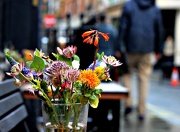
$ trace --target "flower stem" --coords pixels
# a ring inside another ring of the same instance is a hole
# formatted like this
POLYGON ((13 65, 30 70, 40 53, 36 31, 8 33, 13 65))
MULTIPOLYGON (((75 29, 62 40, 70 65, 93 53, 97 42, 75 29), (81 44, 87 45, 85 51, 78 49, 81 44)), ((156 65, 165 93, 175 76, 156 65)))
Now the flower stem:
POLYGON ((96 62, 96 56, 98 52, 99 48, 97 46, 96 49, 94 57, 94 61, 93 68, 94 69, 96 62))
MULTIPOLYGON (((44 91, 44 90, 39 87, 38 88, 37 90, 40 90, 43 94, 44 99, 45 98, 48 103, 49 107, 51 107, 55 116, 55 119, 57 123, 59 128, 60 128, 61 124, 60 126, 60 123, 58 119, 58 116, 55 110, 54 106, 53 106, 51 101, 47 95, 44 91)), ((20 76, 21 74, 31 85, 35 85, 38 86, 30 80, 25 76, 23 76, 25 75, 20 72, 20 76)))
POLYGON ((74 108, 74 115, 73 128, 76 128, 77 127, 80 114, 81 110, 83 106, 81 103, 80 107, 78 104, 77 108, 75 105, 74 108))

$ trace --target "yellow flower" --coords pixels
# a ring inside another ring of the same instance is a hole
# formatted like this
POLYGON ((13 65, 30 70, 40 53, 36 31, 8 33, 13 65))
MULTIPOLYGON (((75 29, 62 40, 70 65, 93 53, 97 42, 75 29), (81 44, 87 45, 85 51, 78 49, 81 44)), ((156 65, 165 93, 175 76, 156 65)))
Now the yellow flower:
POLYGON ((99 66, 100 67, 96 67, 94 71, 97 75, 100 80, 105 80, 107 76, 104 74, 104 68, 99 66))
POLYGON ((48 89, 48 96, 51 97, 52 97, 52 93, 53 95, 52 90, 50 86, 49 85, 47 91, 48 89))
POLYGON ((97 75, 98 76, 102 75, 104 72, 104 68, 99 66, 97 67, 96 67, 94 71, 97 75))
POLYGON ((79 80, 83 83, 88 87, 92 89, 93 89, 100 84, 100 80, 96 74, 96 73, 91 70, 83 70, 79 76, 79 80))

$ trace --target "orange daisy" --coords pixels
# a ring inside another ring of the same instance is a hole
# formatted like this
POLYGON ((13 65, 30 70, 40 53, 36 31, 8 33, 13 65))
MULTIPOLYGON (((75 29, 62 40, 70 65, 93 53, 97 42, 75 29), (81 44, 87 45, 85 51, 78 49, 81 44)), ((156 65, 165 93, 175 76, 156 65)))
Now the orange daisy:
POLYGON ((79 76, 79 80, 88 87, 92 89, 93 89, 100 84, 100 80, 96 74, 96 73, 91 70, 83 70, 79 76))

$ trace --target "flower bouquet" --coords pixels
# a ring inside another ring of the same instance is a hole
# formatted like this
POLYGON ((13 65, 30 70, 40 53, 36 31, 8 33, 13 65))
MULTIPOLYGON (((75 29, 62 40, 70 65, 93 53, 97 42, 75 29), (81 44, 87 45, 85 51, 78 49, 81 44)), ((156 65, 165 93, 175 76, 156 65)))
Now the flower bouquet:
POLYGON ((28 90, 40 99, 41 99, 43 103, 42 108, 44 112, 48 118, 48 121, 45 121, 46 131, 54 130, 63 131, 61 132, 68 131, 75 132, 82 131, 86 131, 86 130, 88 112, 87 108, 86 110, 84 119, 87 120, 84 122, 80 123, 80 116, 82 116, 82 110, 90 104, 91 107, 96 108, 98 107, 99 100, 102 90, 97 88, 103 79, 104 81, 111 80, 110 76, 109 71, 110 66, 119 66, 122 64, 112 56, 107 56, 103 53, 99 54, 98 49, 99 35, 102 35, 106 42, 109 39, 108 34, 103 33, 96 30, 91 30, 83 33, 82 36, 84 38, 83 42, 88 44, 92 44, 96 47, 96 51, 94 57, 94 62, 86 69, 79 69, 80 62, 80 58, 76 54, 77 48, 74 46, 68 46, 63 49, 57 48, 57 53, 52 53, 57 60, 52 60, 41 51, 36 49, 32 55, 32 61, 23 62, 19 63, 12 58, 9 53, 5 54, 7 59, 11 65, 11 72, 6 75, 12 76, 15 80, 14 84, 19 87, 22 83, 25 84, 31 84, 31 88, 28 90))

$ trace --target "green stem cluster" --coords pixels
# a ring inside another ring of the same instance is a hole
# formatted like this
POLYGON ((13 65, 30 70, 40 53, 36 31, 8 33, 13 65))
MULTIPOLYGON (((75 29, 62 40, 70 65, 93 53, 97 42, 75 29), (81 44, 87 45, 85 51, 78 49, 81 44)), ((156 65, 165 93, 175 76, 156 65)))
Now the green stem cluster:
MULTIPOLYGON (((58 116, 55 110, 54 106, 49 98, 44 91, 44 90, 39 87, 36 89, 39 90, 42 92, 43 96, 46 100, 46 101, 50 108, 52 108, 53 112, 55 116, 55 119, 58 124, 59 128, 61 126, 59 121, 58 116)), ((25 76, 21 73, 19 74, 21 75, 32 85, 37 85, 31 81, 25 76)))

